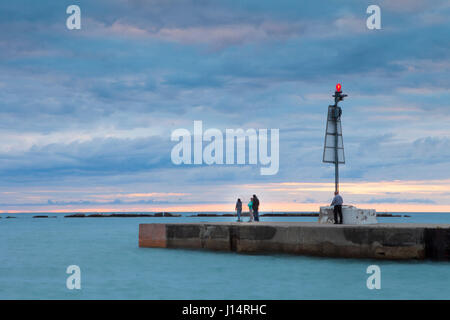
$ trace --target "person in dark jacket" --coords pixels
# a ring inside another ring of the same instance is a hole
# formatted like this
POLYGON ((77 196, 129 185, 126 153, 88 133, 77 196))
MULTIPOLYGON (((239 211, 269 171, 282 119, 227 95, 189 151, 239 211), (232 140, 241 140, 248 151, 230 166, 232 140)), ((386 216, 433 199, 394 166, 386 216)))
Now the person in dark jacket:
POLYGON ((343 223, 342 210, 343 199, 342 198, 337 191, 333 194, 335 194, 335 196, 332 201, 331 206, 334 206, 334 224, 341 224, 343 223), (338 217, 340 220, 340 222, 338 222, 338 217))
POLYGON ((259 199, 255 196, 257 195, 253 195, 253 203, 252 207, 253 209, 254 221, 259 221, 259 199))
POLYGON ((240 197, 239 199, 238 197, 235 209, 237 213, 238 220, 236 221, 240 222, 241 220, 242 204, 241 199, 240 201, 240 197))

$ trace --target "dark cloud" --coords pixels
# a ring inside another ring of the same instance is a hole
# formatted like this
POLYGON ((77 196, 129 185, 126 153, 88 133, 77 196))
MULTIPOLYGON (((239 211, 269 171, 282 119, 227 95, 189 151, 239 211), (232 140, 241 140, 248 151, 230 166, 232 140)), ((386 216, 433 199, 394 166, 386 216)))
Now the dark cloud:
POLYGON ((159 138, 121 139, 112 138, 102 139, 97 138, 86 142, 74 142, 66 144, 51 144, 43 146, 35 146, 24 152, 2 154, 0 171, 1 175, 10 179, 28 177, 36 179, 44 179, 48 177, 81 176, 96 176, 124 174, 166 168, 172 166, 170 159, 170 146, 167 141, 159 138))
POLYGON ((350 1, 336 5, 335 1, 316 2, 282 1, 222 1, 103 1, 76 1, 82 9, 82 30, 70 32, 65 28, 66 8, 69 3, 50 1, 18 1, 0 3, 0 130, 3 136, 0 151, 0 172, 3 186, 12 183, 35 184, 79 184, 87 186, 142 182, 166 182, 178 185, 196 185, 237 182, 329 181, 333 176, 332 166, 321 163, 326 110, 335 83, 340 81, 349 97, 343 103, 343 124, 347 163, 342 168, 342 178, 350 180, 441 179, 449 178, 450 141, 448 136, 450 71, 449 22, 441 17, 449 12, 444 0, 426 4, 420 0, 381 2, 383 30, 370 31, 365 28, 366 10, 371 1, 350 1), (192 120, 203 120, 206 127, 229 128, 280 128, 280 169, 278 175, 270 177, 259 176, 259 167, 219 166, 174 166, 170 160, 170 131, 182 127, 192 127, 192 120), (130 133, 130 131, 154 129, 152 134, 130 133), (70 136, 67 141, 58 137, 70 136), (106 138, 112 131, 114 138, 106 138))

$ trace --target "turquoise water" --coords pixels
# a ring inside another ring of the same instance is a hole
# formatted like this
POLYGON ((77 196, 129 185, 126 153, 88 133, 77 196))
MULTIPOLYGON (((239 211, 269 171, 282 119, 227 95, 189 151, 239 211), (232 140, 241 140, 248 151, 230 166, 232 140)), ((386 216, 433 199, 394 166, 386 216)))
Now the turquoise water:
MULTIPOLYGON (((1 214, 0 225, 0 299, 450 299, 450 262, 404 262, 307 257, 282 255, 249 255, 190 250, 138 248, 138 223, 167 222, 233 221, 232 217, 210 218, 99 218, 68 219, 57 213, 57 218, 33 219, 31 214, 1 214), (81 290, 70 290, 66 288, 66 268, 70 265, 78 265, 81 270, 81 290), (366 269, 371 263, 381 267, 381 290, 368 290, 366 284, 367 276, 366 269), (16 219, 4 219, 7 215, 19 217, 16 219)), ((450 223, 450 213, 412 213, 410 218, 380 218, 379 222, 413 222, 450 223)), ((265 221, 316 221, 316 218, 264 218, 265 221)))

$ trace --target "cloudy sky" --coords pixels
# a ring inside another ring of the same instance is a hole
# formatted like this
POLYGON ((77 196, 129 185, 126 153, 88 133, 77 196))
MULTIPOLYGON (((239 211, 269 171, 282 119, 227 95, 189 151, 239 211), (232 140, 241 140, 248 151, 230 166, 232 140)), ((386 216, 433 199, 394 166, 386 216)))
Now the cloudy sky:
POLYGON ((336 83, 340 82, 348 98, 341 104, 346 163, 341 169, 341 191, 347 203, 383 211, 450 211, 450 6, 448 1, 405 0, 389 1, 297 1, 228 0, 220 1, 167 0, 31 1, 17 0, 0 2, 0 212, 101 211, 232 211, 236 197, 247 199, 254 193, 260 196, 263 211, 296 210, 314 210, 330 201, 334 187, 334 167, 322 162, 326 112, 336 83), (170 138, 172 131, 179 128, 193 129, 193 120, 202 120, 204 128, 280 129, 279 172, 274 176, 261 176, 259 165, 174 165, 169 157, 175 144, 170 138), (367 8, 372 3, 381 7, 381 31, 366 28, 367 8), (81 8, 81 30, 68 30, 66 8, 74 3, 81 8))

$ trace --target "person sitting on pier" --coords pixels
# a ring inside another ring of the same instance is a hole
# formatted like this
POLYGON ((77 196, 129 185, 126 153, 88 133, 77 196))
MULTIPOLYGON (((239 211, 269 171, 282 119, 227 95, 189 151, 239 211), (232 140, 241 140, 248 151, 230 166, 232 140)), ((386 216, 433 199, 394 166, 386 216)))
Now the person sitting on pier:
POLYGON ((240 201, 240 197, 239 199, 238 197, 235 209, 237 211, 237 215, 238 219, 237 222, 240 222, 241 220, 242 204, 241 199, 240 201))
POLYGON ((337 191, 333 194, 335 195, 332 201, 331 206, 334 206, 334 224, 341 224, 343 223, 342 210, 343 198, 340 196, 338 191, 337 191), (339 223, 338 218, 338 216, 340 221, 339 223))

